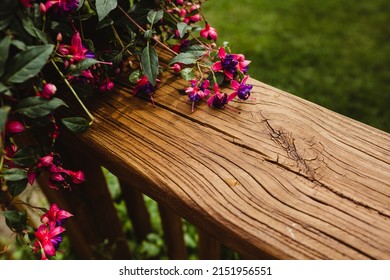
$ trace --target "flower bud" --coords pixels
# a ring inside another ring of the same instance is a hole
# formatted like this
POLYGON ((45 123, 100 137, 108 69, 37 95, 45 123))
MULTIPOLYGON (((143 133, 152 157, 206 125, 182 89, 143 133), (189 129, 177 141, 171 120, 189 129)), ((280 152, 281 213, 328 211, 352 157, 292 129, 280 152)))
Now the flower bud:
POLYGON ((6 124, 6 131, 10 133, 19 133, 24 131, 25 129, 25 127, 21 122, 17 121, 8 121, 6 124))
POLYGON ((50 83, 48 83, 44 84, 41 94, 41 97, 45 98, 49 98, 56 93, 57 89, 55 85, 50 83))
POLYGON ((172 70, 177 73, 181 71, 181 65, 177 63, 176 63, 172 66, 172 70))
POLYGON ((45 4, 44 3, 40 3, 39 5, 39 9, 42 14, 46 14, 47 9, 46 8, 45 4))
POLYGON ((85 175, 83 171, 75 171, 77 172, 73 172, 70 174, 72 178, 73 183, 77 184, 81 183, 85 181, 85 175))
POLYGON ((56 40, 57 38, 57 42, 60 42, 58 43, 62 42, 62 34, 60 33, 58 33, 57 36, 56 40))
POLYGON ((42 157, 38 160, 37 166, 38 168, 42 167, 46 167, 52 164, 53 160, 53 156, 49 155, 42 157))

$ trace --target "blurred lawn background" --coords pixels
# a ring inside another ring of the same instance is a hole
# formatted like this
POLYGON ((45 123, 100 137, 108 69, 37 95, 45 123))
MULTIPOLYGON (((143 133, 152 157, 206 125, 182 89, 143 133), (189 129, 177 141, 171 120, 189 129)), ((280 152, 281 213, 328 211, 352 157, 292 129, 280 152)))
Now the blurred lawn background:
POLYGON ((347 116, 383 130, 390 132, 390 69, 390 4, 388 0, 275 0, 209 0, 203 7, 203 11, 212 26, 217 29, 219 37, 217 42, 220 46, 225 41, 230 42, 233 53, 242 53, 252 62, 248 73, 253 77, 263 82, 291 93, 347 116))

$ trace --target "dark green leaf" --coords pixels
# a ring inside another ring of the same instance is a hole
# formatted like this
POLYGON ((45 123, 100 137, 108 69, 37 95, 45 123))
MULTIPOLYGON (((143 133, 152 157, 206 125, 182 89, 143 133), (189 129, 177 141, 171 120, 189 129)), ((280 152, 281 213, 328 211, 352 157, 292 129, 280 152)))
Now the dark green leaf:
POLYGON ((192 29, 192 27, 183 22, 179 22, 178 24, 177 22, 177 28, 179 32, 180 38, 183 38, 185 34, 186 36, 187 31, 192 29))
POLYGON ((1 172, 3 173, 0 173, 0 176, 4 178, 5 180, 10 181, 18 181, 27 178, 27 175, 25 171, 18 168, 13 168, 9 169, 6 169, 1 172))
POLYGON ((38 157, 38 152, 34 147, 28 146, 18 150, 14 156, 13 155, 12 161, 18 165, 25 167, 31 166, 36 164, 38 160, 39 156, 38 157))
POLYGON ((50 45, 43 45, 35 46, 31 47, 24 51, 23 51, 16 55, 9 67, 5 75, 7 77, 7 81, 13 83, 21 83, 36 75, 43 67, 46 63, 48 59, 54 48, 54 45, 48 44, 50 45))
POLYGON ((85 119, 81 117, 69 117, 67 118, 62 118, 62 122, 67 128, 73 132, 78 133, 82 133, 88 130, 89 126, 90 126, 89 122, 85 119))
MULTIPOLYGON (((223 82, 225 78, 224 74, 220 72, 216 72, 215 74, 215 78, 216 80, 218 85, 221 85, 223 82)), ((214 76, 211 74, 210 73, 207 79, 210 81, 210 85, 213 86, 214 84, 214 76)))
POLYGON ((17 111, 31 118, 34 118, 46 116, 60 106, 67 106, 62 100, 57 98, 47 99, 41 98, 37 96, 33 96, 35 97, 28 97, 20 101, 17 107, 17 111))
POLYGON ((17 196, 23 192, 26 188, 28 183, 28 179, 26 178, 21 180, 15 181, 7 181, 8 192, 14 197, 17 196))
POLYGON ((11 43, 13 45, 20 50, 24 51, 24 50, 28 49, 27 48, 26 44, 22 41, 14 39, 13 39, 11 43))
POLYGON ((0 30, 2 30, 6 28, 11 22, 13 20, 15 11, 19 3, 19 1, 11 0, 1 0, 0 3, 0 30))
POLYGON ((154 11, 156 10, 153 10, 149 11, 147 15, 147 20, 148 18, 149 23, 154 24, 158 22, 163 17, 164 13, 164 11, 162 10, 154 11))
POLYGON ((144 33, 144 38, 148 40, 152 39, 153 35, 153 30, 146 30, 144 33))
POLYGON ((5 36, 0 42, 0 78, 3 74, 5 69, 5 65, 8 58, 10 43, 11 45, 11 40, 10 36, 5 36))
POLYGON ((6 120, 7 122, 7 117, 9 113, 11 108, 8 106, 2 106, 4 107, 0 107, 0 133, 3 132, 5 126, 6 120))
POLYGON ((100 21, 104 19, 111 11, 117 7, 117 0, 96 0, 96 9, 98 16, 98 20, 100 21))
POLYGON ((7 86, 1 82, 0 83, 0 94, 7 95, 5 96, 10 96, 12 95, 11 92, 7 86))
POLYGON ((99 62, 99 61, 96 60, 92 58, 86 58, 84 59, 78 63, 77 63, 75 68, 68 72, 69 75, 74 76, 78 76, 82 74, 82 71, 87 69, 91 66, 99 62))
POLYGON ((5 217, 7 226, 13 231, 20 232, 21 232, 26 228, 27 222, 27 211, 25 210, 22 212, 14 210, 11 210, 7 211, 2 211, 1 214, 5 217))
POLYGON ((158 72, 158 57, 155 49, 154 48, 147 45, 143 50, 141 56, 141 61, 144 72, 149 82, 154 86, 155 86, 158 72))
POLYGON ((196 57, 191 53, 180 53, 172 59, 169 64, 180 63, 186 64, 186 65, 195 63, 196 61, 196 57))

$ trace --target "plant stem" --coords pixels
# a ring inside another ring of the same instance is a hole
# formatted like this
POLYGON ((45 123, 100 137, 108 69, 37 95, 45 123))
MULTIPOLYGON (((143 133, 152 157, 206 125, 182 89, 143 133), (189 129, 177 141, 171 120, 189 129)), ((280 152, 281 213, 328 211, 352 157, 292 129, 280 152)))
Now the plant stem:
MULTIPOLYGON (((121 11, 140 31, 145 32, 147 31, 139 25, 124 9, 123 11, 123 8, 119 6, 117 6, 120 11, 121 11)), ((154 39, 155 42, 168 51, 175 55, 178 55, 178 53, 177 53, 171 49, 163 43, 159 41, 154 39)))
POLYGON ((91 125, 93 123, 94 119, 93 115, 91 114, 84 104, 75 91, 67 79, 63 74, 56 64, 52 58, 51 61, 53 65, 59 74, 75 97, 84 110, 87 114, 91 121, 90 121, 89 125, 91 125))

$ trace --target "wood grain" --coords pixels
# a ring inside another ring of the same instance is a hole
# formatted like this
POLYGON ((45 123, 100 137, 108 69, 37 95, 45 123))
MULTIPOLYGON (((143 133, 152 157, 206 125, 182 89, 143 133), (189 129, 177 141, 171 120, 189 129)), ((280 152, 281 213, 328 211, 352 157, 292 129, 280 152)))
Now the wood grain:
POLYGON ((205 102, 198 103, 193 114, 186 98, 182 93, 188 83, 168 73, 163 75, 155 96, 156 108, 149 102, 132 96, 129 85, 120 86, 113 92, 100 94, 87 104, 97 119, 87 134, 76 136, 81 146, 94 155, 98 162, 108 167, 114 174, 191 222, 219 238, 220 242, 247 256, 258 257, 263 255, 283 259, 390 259, 390 135, 255 80, 248 80, 254 86, 252 92, 253 99, 244 102, 236 101, 230 103, 231 109, 217 110, 209 108, 205 102))

